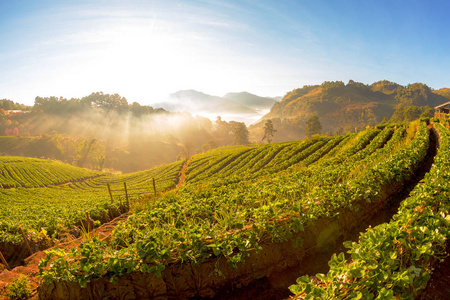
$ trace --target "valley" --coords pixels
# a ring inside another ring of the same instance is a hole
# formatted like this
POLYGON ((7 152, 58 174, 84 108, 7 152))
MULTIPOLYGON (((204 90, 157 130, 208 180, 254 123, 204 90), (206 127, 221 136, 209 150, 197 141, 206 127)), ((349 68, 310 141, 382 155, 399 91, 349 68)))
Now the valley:
POLYGON ((39 272, 34 271, 35 295, 41 299, 119 298, 118 290, 130 297, 163 299, 199 297, 204 298, 236 295, 236 299, 251 292, 252 287, 274 294, 273 299, 287 298, 292 291, 300 300, 311 293, 334 293, 347 290, 322 288, 335 285, 348 285, 348 291, 371 298, 374 292, 396 295, 418 295, 419 287, 424 289, 435 264, 444 258, 447 227, 446 202, 441 194, 443 187, 441 177, 446 171, 448 129, 439 123, 427 127, 425 120, 401 125, 379 126, 356 133, 332 137, 314 137, 306 140, 263 145, 231 146, 214 149, 190 157, 189 162, 183 161, 136 173, 109 175, 46 160, 2 157, 2 204, 9 199, 17 199, 3 208, 1 252, 12 267, 27 264, 27 254, 18 227, 23 228, 34 252, 55 245, 46 255, 40 254, 39 272), (124 212, 125 216, 104 240, 87 233, 81 233, 82 242, 74 249, 58 250, 58 244, 75 238, 73 228, 81 226, 87 212, 95 228, 124 212), (145 195, 130 202, 108 195, 107 184, 116 189, 126 183, 130 189, 149 185, 154 177, 158 188, 158 195, 145 195), (372 276, 385 278, 386 285, 373 286, 369 280, 372 276), (437 198, 424 195, 433 191, 439 179, 440 192, 437 198), (435 132, 440 145, 433 165, 430 160, 434 157, 435 132), (393 236, 380 244, 376 242, 380 235, 391 232, 393 236), (343 251, 342 241, 352 240, 344 243, 351 255, 332 254, 343 251), (342 271, 352 280, 340 282, 342 271), (310 266, 306 263, 315 257, 319 259, 310 266), (328 264, 331 268, 327 275, 316 275, 327 270, 328 264), (365 263, 375 259, 379 267, 365 263), (398 275, 414 277, 406 282, 398 275), (301 274, 318 276, 313 281, 301 274), (378 251, 363 252, 381 245, 378 251), (427 201, 438 201, 426 206, 427 201))

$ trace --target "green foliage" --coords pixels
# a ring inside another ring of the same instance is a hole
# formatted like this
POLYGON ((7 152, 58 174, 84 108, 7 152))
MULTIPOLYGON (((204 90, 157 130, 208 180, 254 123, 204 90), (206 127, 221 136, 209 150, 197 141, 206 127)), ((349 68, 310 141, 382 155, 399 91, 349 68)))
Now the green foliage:
POLYGON ((249 133, 245 123, 239 122, 234 122, 232 121, 233 130, 233 144, 238 145, 244 145, 249 143, 249 133))
POLYGON ((424 106, 420 107, 411 105, 407 106, 402 105, 397 108, 394 113, 389 122, 394 123, 410 122, 420 118, 424 118, 431 117, 435 114, 432 108, 428 106, 424 106))
POLYGON ((264 127, 264 135, 262 139, 262 141, 267 140, 268 143, 270 144, 272 140, 274 133, 278 130, 275 130, 273 126, 272 119, 271 121, 270 119, 266 121, 264 127))
POLYGON ((97 139, 88 139, 76 137, 64 137, 54 132, 50 135, 43 134, 39 137, 28 137, 0 136, 0 150, 6 155, 33 157, 42 157, 64 161, 74 164, 78 166, 86 167, 97 170, 102 170, 105 160, 105 147, 99 143, 97 139))
MULTIPOLYGON (((308 93, 312 90, 318 87, 317 85, 306 85, 302 87, 304 88, 298 89, 296 89, 286 94, 283 98, 283 102, 287 104, 288 103, 299 98, 300 97, 307 94, 308 93)), ((275 103, 273 110, 274 109, 275 111, 278 103, 275 103)))
POLYGON ((157 190, 162 191, 174 187, 178 179, 178 173, 182 166, 182 162, 166 165, 145 171, 122 175, 114 174, 103 174, 65 164, 46 160, 17 157, 0 157, 0 183, 3 187, 0 191, 0 242, 15 244, 19 244, 23 241, 18 229, 21 226, 28 236, 35 241, 39 241, 42 230, 46 231, 48 236, 56 239, 63 232, 85 219, 86 211, 95 220, 102 220, 104 212, 109 215, 109 207, 114 211, 119 210, 122 199, 115 197, 112 203, 105 185, 110 184, 113 189, 123 189, 123 182, 127 183, 129 188, 146 187, 152 188, 152 179, 155 178, 157 190))
MULTIPOLYGON (((208 165, 210 170, 216 167, 216 171, 206 174, 207 178, 197 183, 192 182, 177 190, 167 194, 118 226, 112 236, 111 245, 100 245, 105 250, 102 258, 89 261, 90 265, 100 266, 101 271, 90 273, 89 278, 100 276, 114 277, 133 271, 149 271, 158 276, 165 266, 176 261, 197 265, 210 258, 225 257, 232 268, 237 268, 254 251, 259 251, 262 241, 269 238, 274 242, 289 241, 293 233, 301 231, 309 224, 322 217, 337 217, 338 211, 344 207, 350 207, 358 200, 374 201, 377 197, 381 186, 385 183, 411 176, 411 168, 421 160, 426 152, 428 139, 426 126, 422 124, 412 143, 404 139, 405 129, 368 130, 356 136, 352 134, 346 137, 319 138, 302 142, 245 147, 234 147, 209 151, 192 160, 193 169, 208 165), (260 170, 266 170, 267 176, 248 177, 245 181, 240 175, 239 166, 257 162, 254 150, 259 148, 269 153, 274 150, 260 170), (270 163, 283 153, 289 157, 295 150, 304 153, 279 172, 275 172, 277 165, 270 163), (107 263, 119 258, 128 261, 129 265, 113 268, 107 263), (358 165, 366 165, 365 169, 360 171, 358 176, 350 176, 358 165), (207 161, 217 161, 214 156, 219 156, 223 166, 216 166, 207 161), (230 174, 236 175, 230 180, 230 174)), ((53 259, 69 262, 67 266, 52 266, 44 275, 48 281, 59 280, 78 281, 86 279, 86 273, 68 272, 73 264, 77 270, 85 255, 82 250, 75 250, 68 253, 63 252, 53 253, 53 259)), ((302 241, 294 240, 293 244, 300 246, 302 241)), ((89 247, 101 247, 92 242, 89 247)))
MULTIPOLYGON (((320 117, 323 132, 335 132, 341 128, 362 128, 366 126, 374 126, 381 122, 386 123, 390 118, 393 123, 406 122, 423 117, 432 116, 432 108, 450 100, 445 97, 447 91, 433 91, 424 84, 417 83, 403 86, 385 80, 368 85, 350 80, 346 85, 342 81, 330 82, 325 82, 321 85, 294 90, 286 95, 284 99, 275 105, 265 117, 274 120, 279 118, 281 123, 288 123, 286 120, 299 118, 316 114, 320 117)), ((296 139, 304 137, 305 132, 301 131, 296 132, 290 127, 292 133, 296 135, 296 139)), ((278 136, 285 136, 284 129, 276 124, 279 131, 278 136)), ((253 126, 262 130, 263 124, 253 126)))
POLYGON ((26 278, 23 274, 19 277, 14 279, 13 282, 7 285, 7 296, 11 298, 9 299, 19 300, 23 300, 28 299, 31 297, 32 293, 27 277, 26 278))
POLYGON ((74 98, 68 99, 61 97, 36 97, 33 110, 37 112, 43 112, 51 114, 72 114, 94 109, 99 109, 107 111, 115 111, 121 113, 131 111, 134 115, 139 117, 145 114, 160 113, 165 111, 161 109, 153 109, 152 107, 142 106, 135 102, 129 105, 127 99, 117 94, 112 95, 101 92, 97 92, 84 97, 80 99, 74 98))
POLYGON ((313 115, 313 116, 309 118, 306 122, 306 126, 305 131, 307 136, 310 137, 313 135, 318 134, 320 134, 322 130, 322 126, 317 115, 313 115))
POLYGON ((415 84, 410 84, 405 88, 397 90, 397 94, 395 98, 404 105, 410 105, 421 106, 429 104, 429 100, 433 95, 430 88, 427 85, 419 83, 413 83, 415 84))
POLYGON ((345 88, 345 86, 344 82, 340 81, 325 81, 321 86, 323 90, 325 90, 329 91, 335 89, 333 90, 338 90, 344 88, 345 88))
POLYGON ((0 109, 7 110, 18 110, 25 111, 29 110, 30 107, 26 106, 22 104, 16 103, 10 100, 6 99, 1 99, 0 102, 0 109))
POLYGON ((86 169, 80 168, 54 161, 49 160, 18 157, 12 157, 4 156, 0 158, 0 184, 3 188, 24 187, 28 188, 33 187, 42 187, 55 185, 59 185, 71 182, 75 182, 94 178, 99 176, 102 174, 86 169))
POLYGON ((402 87, 398 84, 387 80, 383 80, 374 83, 371 85, 371 89, 376 92, 378 91, 387 94, 391 94, 395 93, 398 88, 400 88, 402 87))
MULTIPOLYGON (((440 136, 440 148, 431 170, 419 184, 413 190, 410 197, 403 201, 397 214, 393 217, 392 221, 369 229, 361 235, 358 242, 349 242, 345 243, 351 257, 350 261, 345 260, 342 253, 338 256, 334 255, 329 263, 330 269, 327 275, 317 274, 317 281, 313 281, 306 277, 299 278, 296 285, 291 286, 291 291, 305 299, 310 299, 316 295, 320 295, 324 298, 340 299, 358 297, 365 299, 413 299, 417 294, 419 290, 425 287, 433 269, 433 263, 442 259, 448 255, 445 250, 447 241, 450 236, 449 194, 450 164, 450 132, 440 124, 435 124, 440 136)), ((425 127, 422 125, 420 131, 425 127)))

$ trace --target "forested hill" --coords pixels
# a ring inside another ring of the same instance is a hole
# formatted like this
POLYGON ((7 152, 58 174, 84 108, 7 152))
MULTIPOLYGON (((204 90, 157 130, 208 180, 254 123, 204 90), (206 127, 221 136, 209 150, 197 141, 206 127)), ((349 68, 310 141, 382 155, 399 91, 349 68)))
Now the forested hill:
POLYGON ((322 125, 322 133, 341 131, 348 127, 361 127, 378 124, 383 121, 388 121, 394 116, 396 122, 402 122, 406 114, 413 114, 415 118, 432 113, 431 108, 435 106, 450 100, 450 89, 433 90, 425 84, 417 83, 404 86, 385 80, 368 85, 350 80, 346 85, 343 81, 325 82, 320 85, 305 86, 287 93, 281 102, 275 103, 269 112, 262 119, 272 119, 276 128, 280 128, 284 133, 289 134, 284 129, 304 126, 307 119, 317 114, 322 125))

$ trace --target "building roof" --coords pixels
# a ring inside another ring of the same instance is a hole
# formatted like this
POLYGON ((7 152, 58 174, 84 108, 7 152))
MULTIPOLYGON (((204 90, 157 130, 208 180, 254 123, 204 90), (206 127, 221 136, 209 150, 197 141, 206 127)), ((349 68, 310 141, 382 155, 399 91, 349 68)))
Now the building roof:
POLYGON ((450 101, 445 103, 444 103, 433 108, 436 109, 447 106, 448 105, 450 105, 450 101))

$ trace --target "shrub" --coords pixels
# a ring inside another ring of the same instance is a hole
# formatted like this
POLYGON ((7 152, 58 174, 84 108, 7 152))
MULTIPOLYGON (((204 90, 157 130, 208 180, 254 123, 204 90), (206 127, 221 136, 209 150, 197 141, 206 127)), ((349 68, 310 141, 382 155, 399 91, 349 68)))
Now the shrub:
POLYGON ((31 296, 32 292, 27 278, 23 275, 22 274, 19 278, 15 278, 12 283, 10 283, 7 287, 8 292, 7 294, 11 299, 15 299, 19 300, 24 299, 29 299, 31 296))

